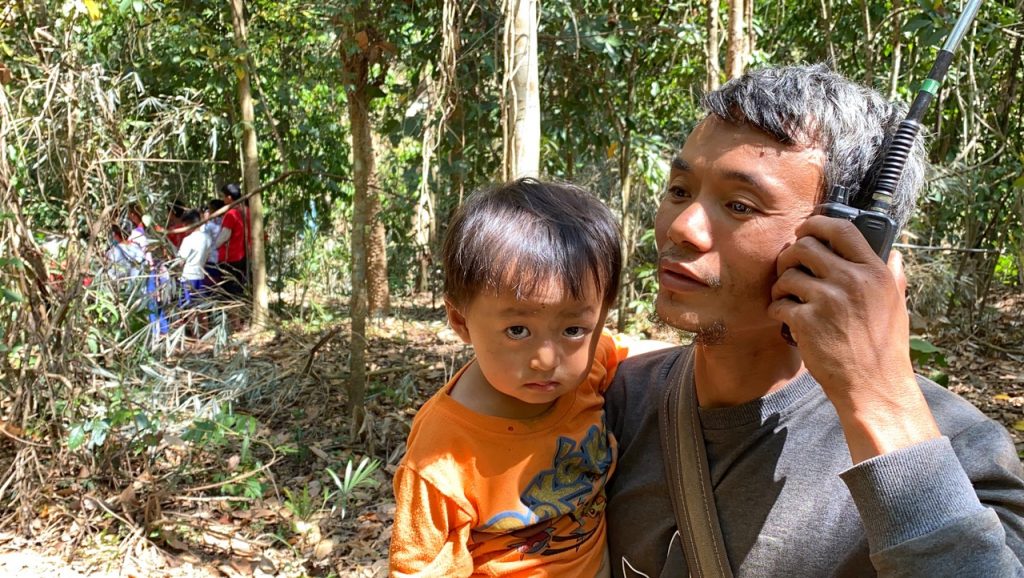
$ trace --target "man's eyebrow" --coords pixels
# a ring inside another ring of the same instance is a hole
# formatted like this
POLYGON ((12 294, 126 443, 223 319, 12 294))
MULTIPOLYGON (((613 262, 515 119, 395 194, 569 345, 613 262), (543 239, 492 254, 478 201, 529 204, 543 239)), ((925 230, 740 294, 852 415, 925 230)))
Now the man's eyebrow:
POLYGON ((765 191, 769 189, 766 186, 758 176, 752 173, 734 170, 730 170, 723 172, 722 177, 725 179, 740 181, 750 186, 759 191, 765 191))
MULTIPOLYGON (((769 190, 765 182, 756 174, 737 170, 728 170, 721 173, 721 178, 731 180, 742 182, 759 191, 765 191, 769 190)), ((671 162, 671 168, 676 171, 686 173, 693 173, 691 165, 684 159, 678 156, 674 156, 671 162)))

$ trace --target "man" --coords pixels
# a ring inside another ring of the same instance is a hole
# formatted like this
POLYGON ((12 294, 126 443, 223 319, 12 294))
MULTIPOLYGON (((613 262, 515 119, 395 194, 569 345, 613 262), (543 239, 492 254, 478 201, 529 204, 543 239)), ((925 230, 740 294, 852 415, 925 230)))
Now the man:
MULTIPOLYGON (((249 230, 248 215, 244 203, 239 203, 232 206, 222 217, 221 228, 222 235, 218 238, 218 260, 225 291, 231 299, 241 300, 248 284, 249 273, 247 255, 249 244, 249 230)), ((237 184, 230 183, 221 187, 222 199, 225 205, 230 205, 241 199, 241 190, 237 184)), ((234 323, 236 329, 240 328, 242 322, 239 316, 234 323)))
MULTIPOLYGON (((608 421, 620 444, 620 463, 608 493, 609 545, 614 576, 687 576, 687 567, 670 497, 675 487, 666 479, 657 414, 668 387, 695 389, 716 504, 728 560, 735 576, 1020 576, 1024 541, 1024 472, 1006 431, 958 397, 912 373, 901 265, 895 252, 887 268, 849 221, 809 215, 832 184, 855 190, 855 203, 868 201, 885 145, 903 114, 879 95, 817 65, 753 71, 705 97, 706 118, 694 129, 676 158, 654 223, 659 252, 658 315, 671 326, 697 334, 695 345, 638 357, 622 364, 607 396, 608 421), (779 333, 785 322, 799 346, 789 346, 779 333), (669 384, 667 376, 680 363, 683 379, 669 384)), ((925 165, 923 146, 916 146, 893 201, 893 218, 905 225, 922 182, 925 165)))

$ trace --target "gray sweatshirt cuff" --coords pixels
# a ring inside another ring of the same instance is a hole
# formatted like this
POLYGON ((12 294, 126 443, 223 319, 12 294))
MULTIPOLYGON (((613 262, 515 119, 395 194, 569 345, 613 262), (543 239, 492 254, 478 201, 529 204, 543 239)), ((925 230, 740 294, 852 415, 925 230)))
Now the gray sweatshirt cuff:
POLYGON ((946 436, 916 444, 860 463, 840 474, 849 489, 863 521, 871 552, 878 552, 939 529, 958 519, 984 509, 946 436))

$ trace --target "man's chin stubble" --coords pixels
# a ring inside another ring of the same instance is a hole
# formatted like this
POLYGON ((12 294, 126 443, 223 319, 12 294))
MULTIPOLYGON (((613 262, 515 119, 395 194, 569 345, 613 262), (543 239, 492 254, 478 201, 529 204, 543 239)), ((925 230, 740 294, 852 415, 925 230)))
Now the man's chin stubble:
POLYGON ((718 345, 724 342, 728 333, 727 328, 724 322, 720 320, 718 320, 706 325, 700 325, 697 329, 694 342, 703 346, 711 346, 718 345))
POLYGON ((723 320, 717 320, 707 323, 701 323, 695 319, 686 319, 684 314, 676 317, 658 305, 664 305, 660 300, 664 296, 659 296, 655 309, 656 316, 664 323, 676 329, 695 334, 694 342, 705 346, 722 344, 727 335, 727 329, 723 320))

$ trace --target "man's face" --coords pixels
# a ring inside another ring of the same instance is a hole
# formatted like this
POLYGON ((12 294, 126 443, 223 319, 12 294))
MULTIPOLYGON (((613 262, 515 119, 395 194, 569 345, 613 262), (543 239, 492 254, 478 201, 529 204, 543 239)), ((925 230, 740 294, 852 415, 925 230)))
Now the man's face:
POLYGON ((823 153, 817 149, 782 145, 765 133, 710 116, 696 127, 673 162, 669 180, 656 216, 655 230, 659 253, 660 290, 655 304, 660 317, 671 326, 696 333, 708 343, 756 332, 779 334, 778 323, 767 316, 778 253, 795 239, 795 228, 812 212, 823 186, 823 153))

